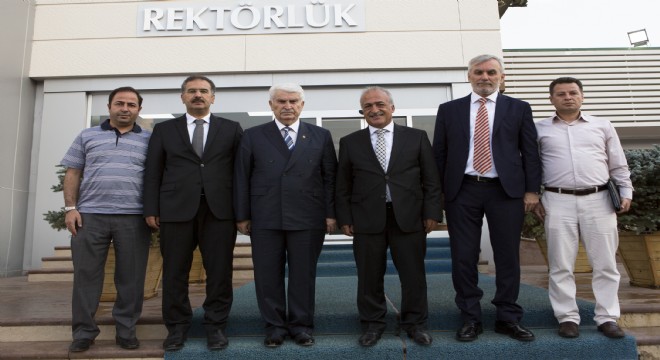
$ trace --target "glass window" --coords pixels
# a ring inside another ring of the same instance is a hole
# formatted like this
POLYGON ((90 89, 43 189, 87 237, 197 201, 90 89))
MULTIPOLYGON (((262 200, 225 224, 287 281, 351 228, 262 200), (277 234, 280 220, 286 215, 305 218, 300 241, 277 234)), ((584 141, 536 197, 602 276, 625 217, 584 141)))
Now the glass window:
POLYGON ((424 130, 426 131, 430 141, 433 143, 433 138, 435 125, 435 121, 436 117, 431 115, 425 116, 412 116, 412 127, 418 129, 424 130))
POLYGON ((339 147, 339 140, 343 137, 349 134, 362 128, 362 123, 363 119, 359 118, 324 118, 322 124, 324 128, 329 130, 332 136, 333 141, 336 153, 338 153, 339 147))

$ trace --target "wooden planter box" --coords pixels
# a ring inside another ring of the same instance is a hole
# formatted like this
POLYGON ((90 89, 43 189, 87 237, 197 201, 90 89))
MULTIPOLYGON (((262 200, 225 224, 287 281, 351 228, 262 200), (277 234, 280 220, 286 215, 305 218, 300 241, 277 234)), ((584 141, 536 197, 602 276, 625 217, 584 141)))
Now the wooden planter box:
POLYGON ((638 234, 627 232, 619 232, 619 246, 618 250, 620 255, 623 260, 625 268, 630 278, 630 284, 634 286, 653 288, 660 288, 660 232, 656 232, 648 234, 638 234))
MULTIPOLYGON (((586 250, 580 241, 574 269, 574 273, 591 273, 593 269, 592 268, 589 262, 586 250)), ((536 239, 539 246, 547 265, 548 263, 548 254, 547 242, 544 236, 542 236, 536 239)))
MULTIPOLYGON (((149 250, 149 256, 147 265, 144 292, 144 299, 149 299, 155 297, 158 293, 158 289, 161 281, 163 264, 159 246, 152 246, 149 250)), ((113 246, 110 246, 105 266, 105 274, 102 293, 101 296, 100 301, 109 302, 115 301, 117 296, 114 280, 115 260, 115 254, 113 246)))

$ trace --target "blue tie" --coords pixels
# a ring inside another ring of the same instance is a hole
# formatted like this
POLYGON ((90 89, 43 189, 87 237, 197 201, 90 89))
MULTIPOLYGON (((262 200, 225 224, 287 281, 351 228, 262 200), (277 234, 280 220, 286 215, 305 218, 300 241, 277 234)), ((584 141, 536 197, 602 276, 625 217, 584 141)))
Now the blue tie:
POLYGON ((284 127, 283 129, 284 133, 284 140, 287 147, 290 151, 293 150, 294 146, 295 146, 293 141, 290 135, 289 136, 289 131, 292 130, 292 129, 288 127, 284 127))

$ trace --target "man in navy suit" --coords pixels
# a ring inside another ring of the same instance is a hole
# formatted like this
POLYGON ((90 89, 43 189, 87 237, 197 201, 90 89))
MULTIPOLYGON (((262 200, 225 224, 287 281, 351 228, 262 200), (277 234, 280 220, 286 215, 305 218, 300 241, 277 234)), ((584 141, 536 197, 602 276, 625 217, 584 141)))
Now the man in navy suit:
POLYGON ((304 106, 304 93, 302 88, 294 83, 271 86, 269 103, 275 117, 274 121, 246 130, 237 154, 235 168, 235 190, 234 199, 237 225, 239 232, 251 236, 255 283, 258 304, 262 317, 266 324, 265 347, 279 347, 288 334, 299 346, 310 346, 314 344, 313 332, 314 322, 316 266, 323 245, 325 233, 333 232, 336 228, 334 203, 336 156, 332 139, 328 130, 300 121, 299 117, 304 106), (288 291, 285 291, 285 266, 288 262, 288 291))
POLYGON ((194 248, 199 247, 207 277, 206 290, 204 325, 207 335, 207 346, 211 351, 226 348, 229 343, 224 333, 233 298, 232 291, 233 251, 236 239, 236 230, 232 202, 234 157, 243 132, 239 123, 212 115, 209 108, 215 99, 215 85, 209 78, 202 76, 191 76, 183 81, 181 98, 186 107, 186 115, 155 125, 149 145, 146 162, 144 193, 144 215, 148 225, 154 229, 160 229, 160 244, 163 257, 163 295, 162 314, 169 334, 163 344, 165 351, 175 351, 183 348, 192 319, 192 311, 188 295, 188 277, 192 262, 194 248))
POLYGON ((387 307, 384 291, 384 276, 386 269, 387 249, 389 248, 401 282, 401 308, 400 327, 419 345, 430 345, 433 339, 427 331, 428 319, 427 285, 425 274, 426 234, 433 230, 442 217, 440 181, 433 157, 431 145, 424 131, 394 124, 392 117, 395 107, 390 91, 380 87, 370 87, 364 90, 360 98, 361 111, 369 126, 346 136, 340 140, 339 162, 337 181, 337 214, 343 233, 348 236, 354 236, 353 247, 358 275, 358 291, 357 302, 363 333, 357 342, 364 347, 376 345, 386 327, 385 319, 387 307))
POLYGON ((520 281, 519 248, 521 230, 525 211, 531 211, 538 202, 541 178, 540 162, 536 140, 537 136, 530 106, 525 102, 500 94, 498 90, 505 76, 501 59, 492 55, 480 55, 469 61, 468 78, 473 90, 470 95, 440 105, 436 120, 433 148, 442 182, 452 254, 452 277, 456 294, 455 301, 461 312, 463 326, 457 331, 456 338, 460 341, 474 341, 482 331, 480 300, 484 293, 478 286, 478 266, 483 216, 487 218, 496 271, 496 293, 492 302, 496 308, 495 331, 522 341, 534 341, 533 333, 519 324, 524 311, 517 302, 520 281))

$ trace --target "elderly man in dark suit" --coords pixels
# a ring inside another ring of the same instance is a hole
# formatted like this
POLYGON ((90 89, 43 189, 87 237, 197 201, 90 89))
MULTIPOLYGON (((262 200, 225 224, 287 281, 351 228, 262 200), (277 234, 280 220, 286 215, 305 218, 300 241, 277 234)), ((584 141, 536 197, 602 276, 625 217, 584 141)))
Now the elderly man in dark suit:
POLYGON ((313 346, 316 267, 326 232, 333 232, 336 227, 334 203, 335 174, 337 161, 332 139, 328 130, 300 121, 299 117, 304 106, 304 93, 302 88, 294 83, 271 86, 269 103, 275 117, 274 121, 246 130, 238 151, 235 167, 235 208, 238 231, 251 236, 255 283, 258 304, 262 318, 266 324, 265 347, 279 347, 288 334, 300 346, 313 346), (285 266, 288 262, 288 291, 285 291, 285 266))
POLYGON ((340 139, 339 162, 337 181, 337 207, 338 221, 345 235, 354 236, 353 247, 358 274, 358 295, 357 300, 361 323, 364 331, 358 342, 363 346, 372 346, 377 343, 386 327, 385 318, 387 308, 384 292, 384 276, 386 269, 386 255, 389 248, 401 282, 402 294, 400 326, 417 344, 430 345, 433 339, 427 331, 428 315, 427 286, 425 275, 426 234, 432 230, 442 218, 439 177, 433 158, 431 145, 424 131, 393 124, 392 117, 395 107, 390 92, 380 87, 369 87, 363 91, 360 99, 361 111, 369 126, 340 139))
POLYGON ((484 293, 478 286, 478 266, 482 224, 484 213, 488 223, 496 270, 496 293, 492 302, 496 307, 495 331, 522 341, 534 340, 534 334, 519 324, 524 310, 517 303, 520 280, 519 251, 520 235, 525 211, 531 211, 539 201, 538 193, 541 180, 541 170, 532 112, 528 103, 500 94, 498 90, 504 78, 504 70, 500 58, 490 55, 480 55, 469 61, 468 75, 473 91, 470 95, 440 105, 437 115, 433 145, 437 164, 443 184, 443 190, 452 254, 452 275, 456 296, 455 301, 461 312, 463 326, 457 331, 456 338, 460 341, 473 341, 482 331, 480 300, 484 293))
POLYGON ((149 144, 146 163, 144 198, 144 215, 148 225, 154 229, 160 229, 160 244, 163 257, 163 295, 162 314, 169 334, 163 344, 165 351, 174 351, 183 348, 191 323, 192 311, 188 295, 188 275, 191 267, 194 249, 199 246, 202 255, 203 265, 207 273, 204 325, 207 335, 207 345, 210 350, 224 349, 229 343, 224 333, 233 298, 232 289, 233 251, 236 239, 236 229, 232 204, 234 159, 243 131, 237 122, 215 116, 210 113, 210 107, 215 101, 215 85, 209 78, 201 76, 190 76, 183 82, 181 98, 186 107, 187 113, 180 117, 155 125, 149 144))

